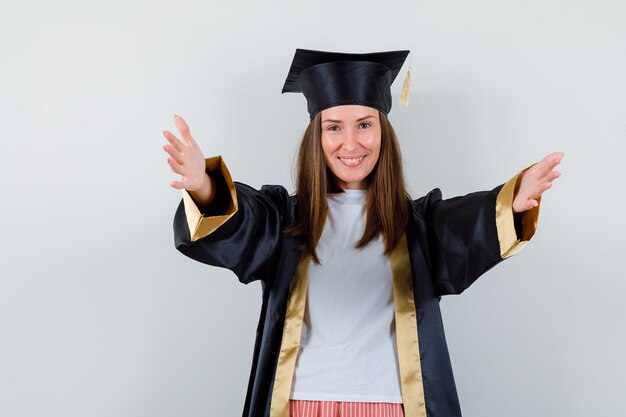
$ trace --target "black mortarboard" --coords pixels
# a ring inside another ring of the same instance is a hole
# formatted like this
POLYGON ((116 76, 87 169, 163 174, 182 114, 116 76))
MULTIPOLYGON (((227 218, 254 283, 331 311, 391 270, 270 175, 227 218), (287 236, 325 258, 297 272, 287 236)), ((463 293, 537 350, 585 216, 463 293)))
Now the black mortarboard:
MULTIPOLYGON (((410 51, 406 50, 360 54, 314 51, 316 50, 297 49, 288 75, 281 92, 302 92, 307 100, 309 113, 311 118, 321 110, 339 105, 356 104, 377 108, 386 114, 390 111, 392 103, 390 88, 410 51)), ((404 102, 408 104, 408 88, 410 77, 410 71, 403 87, 402 98, 404 102)))

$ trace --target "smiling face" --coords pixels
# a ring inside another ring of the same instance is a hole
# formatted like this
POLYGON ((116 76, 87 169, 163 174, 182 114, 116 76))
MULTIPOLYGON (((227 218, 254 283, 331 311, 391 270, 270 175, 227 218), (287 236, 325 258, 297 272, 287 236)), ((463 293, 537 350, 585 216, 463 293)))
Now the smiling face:
POLYGON ((367 189, 366 179, 374 168, 379 158, 381 146, 381 128, 378 110, 370 107, 358 105, 344 105, 326 109, 321 112, 321 143, 326 163, 336 178, 338 185, 344 189, 367 189))

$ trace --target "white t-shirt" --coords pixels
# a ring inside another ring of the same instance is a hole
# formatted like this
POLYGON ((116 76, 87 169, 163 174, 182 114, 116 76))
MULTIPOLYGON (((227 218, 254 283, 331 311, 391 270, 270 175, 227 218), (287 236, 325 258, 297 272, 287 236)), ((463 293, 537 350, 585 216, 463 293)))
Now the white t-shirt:
POLYGON ((365 227, 367 190, 345 190, 345 193, 333 194, 328 197, 328 215, 320 241, 316 249, 321 265, 311 262, 309 270, 307 300, 298 359, 296 365, 290 398, 311 400, 402 403, 397 356, 391 268, 388 257, 384 255, 384 243, 380 235, 365 247, 357 250, 354 246, 362 236, 365 227))

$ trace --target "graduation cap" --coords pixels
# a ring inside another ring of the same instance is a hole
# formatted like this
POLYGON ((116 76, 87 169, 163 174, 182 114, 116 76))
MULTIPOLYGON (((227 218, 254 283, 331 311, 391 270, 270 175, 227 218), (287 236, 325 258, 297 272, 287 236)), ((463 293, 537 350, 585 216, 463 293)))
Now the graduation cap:
MULTIPOLYGON (((317 51, 297 48, 282 92, 302 92, 307 100, 308 111, 311 118, 324 109, 340 105, 355 104, 363 105, 379 109, 387 115, 390 111, 392 103, 391 96, 391 86, 406 59, 410 51, 406 50, 358 54, 317 51)), ((408 95, 410 83, 410 65, 409 67, 400 98, 402 104, 408 104, 408 95)))

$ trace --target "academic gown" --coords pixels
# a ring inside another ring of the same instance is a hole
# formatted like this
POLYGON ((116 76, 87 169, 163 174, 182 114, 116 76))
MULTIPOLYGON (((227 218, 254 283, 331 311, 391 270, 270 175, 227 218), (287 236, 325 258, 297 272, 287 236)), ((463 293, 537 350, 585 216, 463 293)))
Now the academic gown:
MULTIPOLYGON (((482 274, 504 259, 518 252, 535 233, 539 207, 513 215, 512 204, 518 173, 509 181, 492 189, 443 200, 440 189, 434 189, 425 196, 410 202, 409 219, 404 235, 389 256, 392 272, 397 346, 402 396, 406 417, 457 417, 461 414, 439 306, 441 295, 462 293, 482 274)), ((201 212, 186 191, 174 217, 175 246, 183 254, 206 264, 231 269, 244 285, 259 279, 262 286, 262 302, 243 417, 289 417, 289 396, 298 352, 306 300, 307 272, 311 257, 298 250, 303 241, 282 232, 295 221, 297 201, 283 186, 264 186, 259 190, 233 180, 220 156, 206 159, 207 171, 216 182, 217 194, 207 211, 201 212)))

